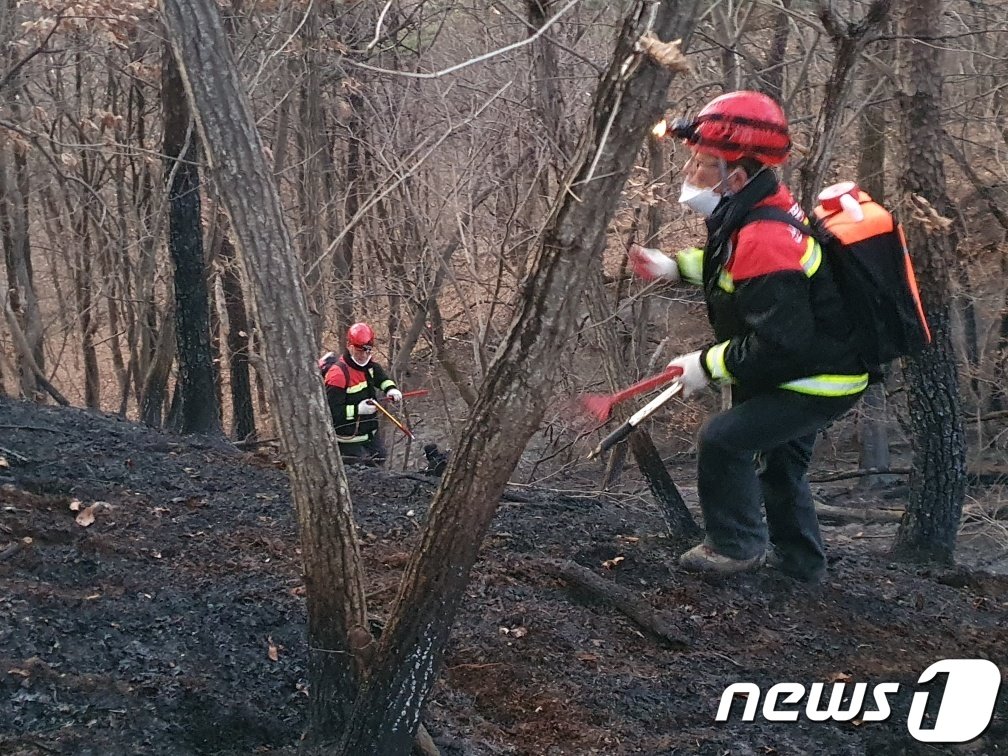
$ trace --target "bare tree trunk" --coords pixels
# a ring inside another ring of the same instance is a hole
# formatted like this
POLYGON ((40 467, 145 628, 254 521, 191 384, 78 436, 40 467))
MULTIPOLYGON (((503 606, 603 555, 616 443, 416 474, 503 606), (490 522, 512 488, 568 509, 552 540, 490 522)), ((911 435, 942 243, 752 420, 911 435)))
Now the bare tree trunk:
MULTIPOLYGON (((26 157, 16 141, 10 140, 0 146, 0 239, 3 247, 10 308, 15 316, 18 327, 25 338, 32 360, 27 360, 17 351, 17 379, 22 395, 34 400, 40 385, 29 362, 33 361, 40 371, 44 369, 43 332, 33 275, 28 201, 30 188, 26 157)), ((0 0, 0 64, 4 71, 4 86, 0 87, 0 118, 9 110, 16 122, 23 118, 21 103, 22 74, 7 74, 19 56, 18 48, 14 43, 16 36, 18 3, 14 0, 0 0)))
POLYGON ((392 615, 381 636, 375 660, 357 701, 341 750, 342 754, 391 756, 408 753, 423 704, 434 683, 446 642, 480 545, 504 487, 553 392, 558 359, 575 326, 588 273, 599 266, 606 230, 640 143, 663 110, 671 73, 635 56, 633 48, 655 10, 654 33, 663 40, 676 36, 676 3, 636 3, 620 36, 613 64, 599 85, 591 117, 572 169, 544 231, 522 287, 517 314, 485 377, 431 507, 419 546, 408 563, 392 615))
POLYGON ((92 266, 93 252, 89 221, 86 205, 79 210, 77 236, 80 245, 78 249, 74 269, 74 278, 84 364, 84 383, 85 405, 90 408, 100 408, 100 375, 95 340, 98 325, 95 315, 92 287, 92 266))
POLYGON ((175 267, 174 285, 176 304, 176 326, 179 369, 181 432, 216 435, 221 433, 213 361, 210 348, 209 301, 203 246, 198 159, 198 142, 178 67, 170 53, 165 55, 162 82, 162 101, 165 119, 164 150, 167 157, 165 168, 169 194, 169 247, 175 267))
POLYGON ((831 74, 825 88, 825 99, 819 111, 816 125, 812 132, 815 136, 809 157, 800 169, 800 192, 802 204, 810 207, 820 189, 827 171, 852 82, 852 73, 866 44, 882 29, 893 0, 873 0, 863 20, 856 24, 844 21, 835 14, 829 2, 820 2, 819 15, 835 46, 835 54, 831 74))
POLYGON ((142 389, 138 398, 140 421, 153 428, 162 428, 163 411, 166 401, 168 381, 175 355, 177 341, 175 335, 174 308, 169 308, 162 321, 162 327, 154 346, 154 352, 147 364, 147 370, 141 378, 142 389))
POLYGON ((349 493, 330 417, 315 364, 316 345, 302 287, 300 264, 284 220, 284 211, 247 96, 243 90, 216 5, 205 0, 164 0, 163 7, 171 44, 195 112, 203 144, 240 250, 245 276, 252 290, 273 408, 287 461, 300 531, 307 592, 311 739, 333 739, 343 730, 371 638, 368 630, 358 543, 351 510, 349 493))
MULTIPOLYGON (((8 166, 8 149, 0 146, 0 235, 3 243, 8 287, 10 292, 11 304, 36 365, 44 370, 43 336, 42 321, 35 289, 31 253, 27 196, 29 188, 27 168, 24 156, 14 151, 12 155, 13 177, 8 166)), ((28 399, 35 399, 39 386, 35 373, 23 359, 18 358, 18 378, 22 394, 28 399)))
POLYGON ((224 302, 228 315, 228 330, 227 337, 234 438, 238 440, 252 440, 255 436, 254 406, 252 399, 249 366, 249 325, 242 288, 237 269, 235 250, 226 227, 221 230, 221 271, 224 302))
MULTIPOLYGON (((860 187, 882 205, 885 201, 886 117, 885 100, 878 102, 867 102, 862 109, 859 121, 859 137, 860 149, 858 154, 857 181, 860 187)), ((885 384, 881 381, 869 386, 862 400, 858 426, 860 449, 858 466, 862 469, 888 469, 890 465, 890 451, 888 438, 885 384)), ((883 475, 866 475, 858 481, 858 488, 874 488, 886 482, 887 477, 883 475)), ((863 85, 863 96, 868 97, 873 86, 869 79, 863 85)))
POLYGON ((790 17, 787 11, 791 8, 792 0, 781 0, 782 11, 778 13, 775 20, 773 37, 762 69, 758 74, 762 82, 762 91, 778 102, 784 101, 783 86, 785 67, 785 59, 790 32, 790 17))
POLYGON ((294 17, 301 26, 300 34, 303 44, 303 61, 305 68, 300 89, 300 126, 297 132, 297 140, 301 153, 301 172, 298 188, 300 211, 300 245, 305 285, 307 289, 307 302, 313 325, 312 331, 316 344, 321 336, 325 296, 322 285, 323 228, 324 224, 323 179, 324 154, 328 147, 325 131, 325 119, 322 107, 321 72, 318 52, 319 42, 319 12, 317 6, 309 5, 303 18, 299 14, 294 17))
MULTIPOLYGON (((894 555, 915 561, 951 563, 964 500, 966 479, 965 444, 955 357, 950 334, 949 271, 957 242, 944 228, 912 218, 906 230, 914 250, 923 302, 934 341, 920 354, 905 361, 904 372, 907 380, 909 419, 912 432, 913 458, 908 507, 894 542, 894 555)), ((925 199, 940 214, 947 217, 953 207, 947 195, 942 146, 943 78, 935 73, 942 70, 943 48, 929 43, 907 44, 904 68, 907 78, 898 102, 903 116, 904 167, 900 188, 908 195, 915 194, 925 199)), ((941 21, 945 7, 944 0, 924 0, 904 9, 903 34, 930 40, 941 34, 941 21)))

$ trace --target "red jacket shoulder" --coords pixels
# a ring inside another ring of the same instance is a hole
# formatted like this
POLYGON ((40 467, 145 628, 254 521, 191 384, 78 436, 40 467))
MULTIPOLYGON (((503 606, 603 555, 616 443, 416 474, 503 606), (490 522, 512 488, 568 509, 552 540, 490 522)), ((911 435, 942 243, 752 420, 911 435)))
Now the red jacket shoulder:
MULTIPOLYGON (((726 267, 735 281, 786 271, 802 271, 801 259, 805 252, 807 237, 791 226, 777 221, 760 220, 747 224, 736 235, 732 257, 726 267)), ((757 204, 757 207, 777 207, 790 213, 800 220, 804 220, 805 216, 786 188, 781 186, 776 194, 757 204)))

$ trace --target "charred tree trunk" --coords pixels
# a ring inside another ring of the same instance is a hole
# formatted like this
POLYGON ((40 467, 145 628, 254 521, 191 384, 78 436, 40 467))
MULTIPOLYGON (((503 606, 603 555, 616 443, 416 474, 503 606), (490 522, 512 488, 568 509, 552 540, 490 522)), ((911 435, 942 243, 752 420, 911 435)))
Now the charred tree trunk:
MULTIPOLYGON (((904 372, 907 380, 909 417, 912 433, 913 459, 908 506, 894 543, 894 554, 915 561, 951 563, 964 500, 966 479, 965 444, 957 376, 957 366, 950 333, 949 273, 956 244, 941 218, 923 216, 910 218, 906 230, 914 250, 923 303, 934 341, 920 354, 905 361, 904 372)), ((943 90, 941 72, 944 49, 931 43, 906 44, 905 81, 899 100, 903 121, 905 169, 900 180, 903 192, 923 198, 941 216, 948 217, 953 207, 947 195, 942 146, 943 90)), ((931 40, 940 34, 945 3, 941 0, 924 0, 904 10, 903 35, 931 40)))
POLYGON ((192 103, 210 167, 228 213, 254 303, 273 409, 286 458, 298 519, 304 563, 308 616, 310 706, 310 739, 332 739, 344 730, 358 679, 371 639, 367 626, 360 558, 347 484, 322 386, 315 367, 316 347, 301 281, 301 270, 261 138, 223 29, 217 5, 202 0, 164 0, 163 5, 171 45, 192 103))
POLYGON ((162 75, 162 101, 164 109, 164 150, 166 157, 165 172, 169 197, 169 248, 175 268, 174 283, 176 310, 175 314, 180 391, 180 433, 220 434, 220 425, 209 331, 209 302, 203 246, 198 159, 198 142, 180 73, 172 56, 169 52, 165 57, 162 75))
POLYGON ((221 272, 224 303, 228 316, 228 330, 227 337, 233 422, 233 437, 238 440, 251 440, 255 438, 254 406, 252 398, 249 365, 249 325, 241 283, 238 272, 234 247, 225 229, 221 241, 221 272))
POLYGON ((677 3, 636 3, 618 41, 614 62, 599 85, 589 123, 570 172, 541 237, 522 288, 515 318, 488 371, 465 427, 456 438, 455 449, 431 506, 420 544, 406 568, 395 607, 381 637, 373 666, 358 698, 341 753, 358 756, 408 754, 424 702, 435 681, 444 648, 475 559, 502 492, 529 438, 535 431, 554 388, 558 359, 575 326, 588 274, 600 265, 606 230, 642 140, 664 109, 671 73, 636 55, 633 48, 655 11, 654 34, 665 40, 676 36, 677 3))

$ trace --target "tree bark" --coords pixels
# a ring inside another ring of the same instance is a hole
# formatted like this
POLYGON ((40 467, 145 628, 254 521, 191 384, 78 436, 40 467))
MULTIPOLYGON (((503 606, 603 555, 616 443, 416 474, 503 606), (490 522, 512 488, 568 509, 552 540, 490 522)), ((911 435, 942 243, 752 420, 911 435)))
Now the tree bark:
POLYGON ((653 31, 661 39, 674 38, 678 20, 677 3, 637 2, 623 28, 612 66, 599 85, 590 119, 569 175, 543 232, 520 292, 515 319, 491 364, 431 506, 419 545, 407 566, 391 618, 383 632, 371 671, 358 697, 341 752, 355 756, 408 754, 423 704, 434 683, 444 648, 480 545, 506 483, 551 398, 560 354, 575 327, 588 272, 599 266, 606 230, 620 198, 620 192, 643 138, 664 109, 671 73, 634 54, 634 44, 646 27, 651 10, 656 12, 653 31))
POLYGON ((762 91, 778 102, 784 102, 783 85, 785 66, 785 59, 790 32, 790 15, 786 12, 790 9, 792 0, 781 0, 782 10, 776 15, 772 40, 762 70, 758 73, 762 83, 762 91))
MULTIPOLYGON (((867 102, 861 111, 859 122, 859 145, 857 172, 857 184, 881 205, 885 203, 886 113, 885 100, 881 102, 867 102)), ((859 442, 859 466, 863 469, 887 469, 890 464, 890 452, 887 425, 885 386, 883 382, 870 385, 862 400, 858 424, 859 442)), ((859 488, 874 488, 886 482, 887 478, 880 475, 873 475, 859 479, 859 488)), ((863 85, 863 95, 868 97, 872 88, 871 80, 867 80, 863 85)))
POLYGON ((295 14, 293 21, 301 26, 300 35, 303 47, 303 63, 305 70, 302 76, 299 104, 300 126, 297 132, 297 140, 301 153, 301 173, 298 184, 301 225, 299 231, 300 243, 295 246, 300 249, 309 310, 312 322, 312 333, 317 344, 321 336, 325 296, 322 284, 323 227, 327 203, 323 197, 324 156, 328 146, 325 132, 319 51, 319 34, 320 26, 318 6, 310 4, 304 14, 295 14))
POLYGON ((178 68, 171 54, 166 54, 162 74, 162 102, 164 110, 164 132, 165 172, 169 196, 169 248, 175 268, 174 283, 176 310, 175 314, 180 391, 180 432, 214 435, 221 433, 209 329, 209 301, 203 245, 198 158, 198 141, 178 68))
POLYGON ((233 424, 233 437, 237 440, 253 440, 255 436, 254 406, 251 391, 251 380, 249 366, 249 323, 240 279, 236 267, 235 250, 225 227, 221 229, 221 274, 224 302, 228 317, 228 327, 227 340, 233 424))
POLYGON ((843 21, 835 15, 830 3, 824 2, 820 5, 819 15, 835 46, 835 55, 830 77, 825 88, 825 98, 819 111, 809 157, 800 169, 800 194, 803 205, 811 206, 822 184, 828 168, 852 82, 852 73, 865 46, 882 28, 893 0, 873 0, 863 20, 856 24, 843 21))
MULTIPOLYGON (((42 321, 35 289, 32 262, 27 198, 28 176, 25 157, 0 146, 0 235, 3 245, 8 286, 12 307, 36 365, 44 370, 43 336, 42 321), (13 158, 8 163, 8 154, 13 158)), ((19 356, 18 363, 18 378, 22 395, 29 399, 35 399, 39 386, 35 371, 19 356)))
POLYGON ((174 308, 170 307, 162 321, 162 328, 153 346, 154 351, 147 364, 147 369, 141 380, 141 390, 138 401, 141 422, 153 428, 161 428, 163 423, 163 409, 165 405, 169 375, 175 357, 177 341, 175 335, 174 308))
MULTIPOLYGON (((907 512, 897 533, 893 549, 895 556, 915 561, 951 563, 964 500, 966 481, 965 446, 956 364, 950 331, 949 274, 956 242, 945 229, 929 227, 914 217, 907 224, 907 235, 914 253, 922 299, 934 340, 922 353, 904 361, 904 374, 907 380, 909 420, 912 433, 913 461, 907 512)), ((938 75, 943 61, 943 48, 935 44, 908 42, 904 67, 907 76, 899 101, 903 122, 905 169, 900 181, 903 192, 923 197, 941 216, 949 216, 953 205, 947 196, 942 145, 943 76, 938 75)), ((924 0, 904 10, 903 34, 932 40, 940 33, 945 3, 941 0, 924 0)))
POLYGON ((205 0, 162 0, 170 42, 195 113, 209 164, 227 211, 253 299, 273 408, 289 472, 300 532, 308 607, 309 740, 333 739, 343 731, 371 635, 368 631, 358 542, 352 516, 349 492, 316 364, 316 346, 301 281, 300 263, 285 222, 280 198, 248 98, 243 89, 216 5, 205 0))

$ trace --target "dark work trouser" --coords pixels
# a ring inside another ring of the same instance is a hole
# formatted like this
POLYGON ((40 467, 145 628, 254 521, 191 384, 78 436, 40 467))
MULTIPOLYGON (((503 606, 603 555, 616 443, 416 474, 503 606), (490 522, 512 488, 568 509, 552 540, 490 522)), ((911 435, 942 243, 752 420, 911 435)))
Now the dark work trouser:
POLYGON ((354 443, 339 443, 339 448, 345 464, 353 464, 380 467, 385 461, 387 453, 379 434, 376 432, 371 434, 368 440, 354 443))
POLYGON ((805 476, 818 431, 852 407, 860 395, 841 397, 817 397, 784 390, 777 390, 749 398, 710 418, 700 431, 698 455, 698 495, 705 522, 706 544, 719 553, 734 559, 750 559, 764 552, 769 540, 793 570, 809 574, 825 566, 825 554, 810 488, 805 476), (766 509, 766 522, 762 519, 762 503, 766 509))

